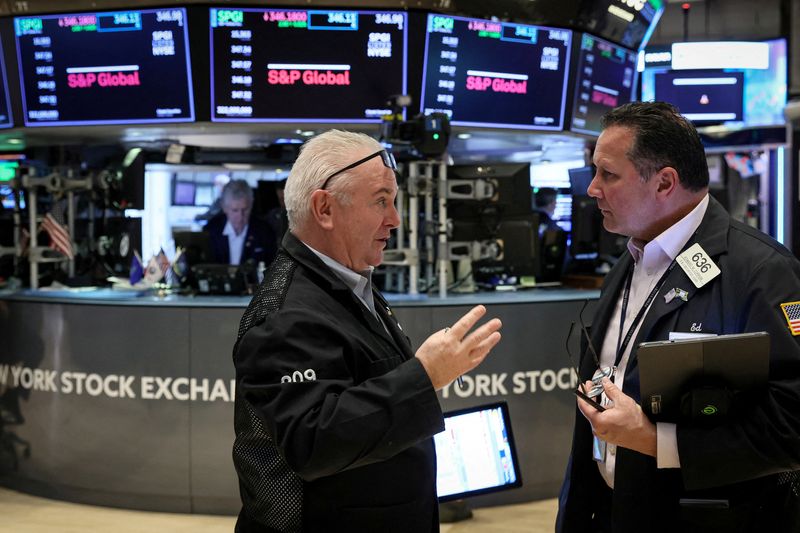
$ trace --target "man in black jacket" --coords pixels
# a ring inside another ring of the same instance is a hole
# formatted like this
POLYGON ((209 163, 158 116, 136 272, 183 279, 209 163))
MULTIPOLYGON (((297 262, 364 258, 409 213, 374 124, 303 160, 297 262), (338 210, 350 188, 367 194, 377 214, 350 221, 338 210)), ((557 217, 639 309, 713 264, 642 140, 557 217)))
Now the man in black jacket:
MULTIPOLYGON (((668 103, 631 103, 607 113, 593 157, 597 170, 587 192, 597 200, 607 230, 630 237, 628 251, 606 277, 591 332, 591 345, 596 349, 600 368, 617 367, 612 379, 602 378, 604 411, 599 413, 589 403, 579 399, 571 455, 562 489, 556 531, 561 532, 723 532, 799 531, 800 522, 800 380, 800 346, 788 311, 800 306, 800 264, 788 250, 765 235, 733 219, 708 193, 708 170, 702 145, 695 128, 668 103), (640 409, 639 372, 635 347, 642 342, 668 339, 676 334, 722 334, 762 331, 770 333, 770 368, 767 386, 735 396, 727 418, 710 425, 683 418, 674 423, 652 423, 640 409), (686 267, 686 259, 709 267, 701 270, 686 267)), ((580 376, 588 381, 599 368, 588 349, 581 359, 580 376)))
POLYGON ((304 146, 286 183, 285 198, 290 229, 277 256, 243 318, 234 352, 236 379, 234 462, 239 476, 243 506, 236 526, 239 532, 322 531, 438 532, 435 456, 432 436, 444 428, 436 391, 479 364, 500 338, 500 322, 496 318, 469 332, 486 310, 479 305, 450 327, 433 334, 414 352, 386 301, 371 286, 370 273, 380 262, 391 230, 400 222, 394 203, 397 190, 393 158, 378 142, 365 135, 332 130, 313 139, 304 146))

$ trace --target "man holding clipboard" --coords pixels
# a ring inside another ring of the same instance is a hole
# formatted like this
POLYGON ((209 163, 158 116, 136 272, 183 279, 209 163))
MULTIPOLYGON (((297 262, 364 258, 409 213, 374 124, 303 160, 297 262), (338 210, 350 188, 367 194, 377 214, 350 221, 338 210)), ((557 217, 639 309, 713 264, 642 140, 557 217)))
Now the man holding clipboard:
POLYGON ((800 264, 788 250, 762 233, 731 219, 723 207, 708 195, 708 171, 704 150, 696 130, 672 105, 661 103, 630 103, 607 113, 593 157, 597 171, 587 193, 596 198, 607 230, 631 237, 626 253, 606 277, 579 371, 589 400, 578 399, 572 450, 560 498, 556 532, 714 532, 797 531, 800 526, 800 391, 800 330, 793 325, 800 312, 800 264), (727 415, 713 424, 699 424, 691 419, 653 423, 641 409, 637 349, 641 342, 667 340, 673 335, 724 334, 765 331, 770 335, 768 383, 735 396, 727 415))

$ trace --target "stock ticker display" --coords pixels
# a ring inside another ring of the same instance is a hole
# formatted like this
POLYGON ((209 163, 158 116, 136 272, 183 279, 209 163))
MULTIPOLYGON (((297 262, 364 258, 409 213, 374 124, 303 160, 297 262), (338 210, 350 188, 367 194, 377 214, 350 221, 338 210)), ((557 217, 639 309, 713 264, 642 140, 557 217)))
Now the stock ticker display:
POLYGON ((210 13, 211 71, 211 116, 213 121, 259 122, 280 121, 380 122, 383 115, 392 113, 386 102, 391 95, 406 94, 406 66, 407 14, 399 12, 306 10, 290 9, 212 9, 210 13))
POLYGON ((583 34, 581 42, 581 46, 573 98, 572 117, 570 129, 575 132, 599 135, 601 129, 600 120, 605 113, 613 108, 631 101, 635 87, 637 53, 588 34, 583 34))
POLYGON ((566 90, 569 67, 572 34, 569 30, 440 15, 428 15, 422 101, 421 109, 424 113, 441 112, 446 113, 454 125, 497 127, 539 130, 560 130, 563 126, 566 90))
POLYGON ((15 18, 14 23, 26 126, 174 122, 193 121, 194 113, 185 8, 114 12, 88 13, 15 18))

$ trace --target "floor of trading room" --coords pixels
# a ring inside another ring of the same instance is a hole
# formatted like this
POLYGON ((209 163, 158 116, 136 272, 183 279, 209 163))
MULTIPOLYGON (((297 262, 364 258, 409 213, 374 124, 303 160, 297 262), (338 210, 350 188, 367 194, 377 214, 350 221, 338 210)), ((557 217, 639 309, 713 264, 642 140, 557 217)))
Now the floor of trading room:
MULTIPOLYGON (((0 530, 18 533, 91 533, 95 532, 136 533, 162 532, 179 533, 232 533, 235 517, 228 517, 132 511, 76 504, 40 498, 2 488, 0 488, 0 514, 3 518, 0 530)), ((452 524, 442 524, 441 533, 461 533, 480 532, 503 533, 544 533, 553 531, 557 502, 553 499, 523 504, 477 509, 473 511, 473 518, 452 524)))

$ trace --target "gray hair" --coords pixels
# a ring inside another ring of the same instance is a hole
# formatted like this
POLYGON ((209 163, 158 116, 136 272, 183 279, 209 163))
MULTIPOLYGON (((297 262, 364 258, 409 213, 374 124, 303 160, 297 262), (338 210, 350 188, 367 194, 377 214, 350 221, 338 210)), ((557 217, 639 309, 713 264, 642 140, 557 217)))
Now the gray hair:
MULTIPOLYGON (((287 179, 284 196, 290 230, 301 228, 306 224, 310 215, 310 199, 313 192, 320 188, 329 176, 344 167, 373 151, 378 151, 383 148, 375 139, 364 134, 333 129, 321 134, 307 141, 301 149, 300 154, 295 162, 287 179)), ((348 175, 358 169, 352 169, 337 176, 328 184, 327 190, 342 201, 347 202, 349 198, 348 175)))
POLYGON ((252 189, 247 181, 242 179, 235 179, 228 182, 223 188, 221 194, 221 205, 224 207, 227 201, 235 199, 247 199, 250 205, 252 206, 254 199, 254 194, 252 189))

